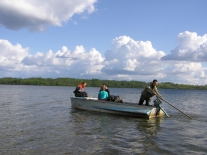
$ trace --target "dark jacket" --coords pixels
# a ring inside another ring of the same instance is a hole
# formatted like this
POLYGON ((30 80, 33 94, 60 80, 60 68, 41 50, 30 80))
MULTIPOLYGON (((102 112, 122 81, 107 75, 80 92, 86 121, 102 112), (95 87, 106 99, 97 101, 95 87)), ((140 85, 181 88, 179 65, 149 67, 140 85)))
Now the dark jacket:
POLYGON ((156 94, 160 96, 161 96, 158 92, 157 87, 152 85, 154 84, 152 82, 148 84, 141 93, 141 98, 143 98, 144 99, 153 97, 155 95, 154 92, 158 93, 156 94))

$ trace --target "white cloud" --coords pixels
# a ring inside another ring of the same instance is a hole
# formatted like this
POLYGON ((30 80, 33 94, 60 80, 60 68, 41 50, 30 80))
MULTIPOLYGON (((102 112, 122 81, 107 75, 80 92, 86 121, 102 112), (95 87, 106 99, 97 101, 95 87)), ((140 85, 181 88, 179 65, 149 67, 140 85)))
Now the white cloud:
POLYGON ((163 57, 162 60, 174 60, 191 61, 197 61, 195 62, 207 61, 207 34, 206 34, 202 36, 198 36, 197 34, 198 33, 185 31, 185 32, 179 34, 178 37, 178 45, 175 49, 171 51, 171 53, 163 57))
POLYGON ((121 36, 114 39, 112 43, 112 48, 105 53, 105 65, 102 70, 104 72, 108 74, 116 74, 147 75, 153 75, 160 70, 157 66, 161 66, 159 63, 161 57, 165 55, 163 51, 156 51, 152 46, 151 42, 149 41, 145 42, 141 41, 135 41, 129 37, 125 36, 121 36))
MULTIPOLYGON (((163 51, 157 51, 153 47, 151 41, 136 41, 129 37, 125 36, 116 37, 112 42, 111 49, 105 52, 105 59, 101 54, 101 53, 94 48, 92 48, 87 52, 84 47, 80 45, 71 50, 64 46, 59 50, 55 52, 51 50, 44 52, 38 52, 35 54, 29 54, 29 48, 23 48, 20 44, 12 45, 8 40, 0 40, 0 72, 1 77, 49 77, 53 78, 62 77, 83 78, 88 79, 96 78, 100 79, 123 80, 131 80, 144 81, 148 82, 156 78, 161 82, 165 82, 197 84, 206 84, 207 82, 206 78, 207 72, 207 68, 203 66, 201 62, 170 60, 172 61, 164 61, 160 60, 166 55, 163 51)), ((182 46, 189 49, 189 46, 196 48, 200 44, 197 40, 197 44, 192 45, 189 41, 189 37, 182 39, 182 46)), ((203 43, 203 38, 199 40, 203 43)), ((206 54, 204 50, 202 54, 206 54)))
POLYGON ((3 70, 7 72, 7 71, 12 72, 14 70, 21 70, 22 64, 21 66, 21 61, 24 57, 28 55, 28 48, 21 48, 23 47, 19 44, 15 45, 12 45, 9 41, 5 40, 0 40, 0 70, 3 70))
POLYGON ((49 76, 53 73, 53 77, 64 76, 69 77, 90 76, 94 76, 92 75, 98 76, 100 73, 101 68, 103 67, 102 63, 104 59, 104 58, 101 57, 101 55, 97 50, 93 48, 88 52, 86 52, 83 46, 76 46, 73 52, 69 51, 66 46, 62 47, 62 51, 58 51, 54 54, 51 50, 45 53, 39 53, 39 52, 34 55, 29 55, 25 57, 22 61, 22 65, 23 64, 27 66, 35 66, 40 68, 44 70, 45 74, 46 73, 50 72, 49 76))
MULTIPOLYGON (((121 36, 114 39, 112 43, 112 48, 105 53, 105 66, 101 69, 110 79, 127 80, 150 81, 155 78, 163 82, 183 83, 196 84, 204 84, 207 82, 206 77, 207 72, 207 68, 203 67, 200 62, 180 61, 164 61, 160 60, 166 55, 163 51, 157 51, 152 46, 151 42, 147 41, 146 42, 140 41, 136 41, 129 37, 125 36, 121 36)), ((190 41, 186 41, 190 39, 188 37, 183 39, 182 40, 183 44, 186 48, 190 48, 194 47, 195 48, 205 40, 201 38, 197 40, 197 44, 192 45, 190 41)), ((201 54, 205 53, 205 51, 202 51, 201 54)))
POLYGON ((202 67, 201 63, 197 62, 181 61, 170 61, 166 66, 163 71, 166 75, 167 76, 162 79, 165 81, 173 82, 176 83, 181 83, 198 84, 204 84, 207 82, 206 77, 207 72, 207 68, 203 67, 202 67))
POLYGON ((42 31, 44 30, 46 26, 61 26, 63 22, 65 22, 69 20, 75 14, 80 14, 84 13, 84 17, 86 13, 89 14, 93 13, 96 9, 95 10, 94 3, 98 0, 57 0, 43 0, 45 1, 39 0, 11 0, 7 1, 3 0, 4 1, 0 1, 0 24, 4 26, 9 29, 16 30, 18 30, 22 28, 27 28, 31 30, 35 30, 42 31))
POLYGON ((28 48, 22 48, 22 46, 20 44, 12 45, 9 41, 1 39, 0 40, 0 44, 1 56, 1 60, 3 57, 7 58, 9 57, 10 59, 14 59, 18 60, 22 58, 28 54, 28 48))

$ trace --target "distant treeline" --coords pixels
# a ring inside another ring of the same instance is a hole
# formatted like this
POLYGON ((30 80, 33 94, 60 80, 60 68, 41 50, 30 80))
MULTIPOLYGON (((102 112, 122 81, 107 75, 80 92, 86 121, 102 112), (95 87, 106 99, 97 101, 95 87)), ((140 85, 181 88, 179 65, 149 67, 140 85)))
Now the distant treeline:
MULTIPOLYGON (((0 78, 0 84, 11 85, 29 85, 48 86, 76 86, 80 83, 84 81, 87 82, 87 87, 99 87, 102 85, 100 84, 106 83, 108 87, 115 88, 144 88, 147 84, 146 82, 136 81, 123 81, 109 80, 89 79, 85 79, 65 78, 55 78, 57 79, 49 78, 34 77, 32 78, 16 78, 7 77, 3 78, 0 78)), ((207 85, 194 85, 180 84, 176 84, 169 82, 162 82, 161 84, 160 82, 158 87, 164 89, 192 89, 203 90, 207 90, 207 85)))

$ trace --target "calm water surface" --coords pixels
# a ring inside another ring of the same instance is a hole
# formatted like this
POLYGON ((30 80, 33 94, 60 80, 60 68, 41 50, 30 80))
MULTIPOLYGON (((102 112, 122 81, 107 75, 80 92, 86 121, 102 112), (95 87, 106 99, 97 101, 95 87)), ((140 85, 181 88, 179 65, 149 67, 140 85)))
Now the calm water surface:
MULTIPOLYGON (((141 154, 148 155, 202 155, 207 154, 207 123, 206 114, 207 108, 206 97, 207 91, 201 90, 169 90, 159 89, 159 91, 167 101, 192 117, 192 120, 168 104, 163 101, 163 106, 170 116, 170 117, 147 119, 143 119, 106 114, 82 111, 73 109, 71 107, 70 97, 73 93, 74 87, 33 86, 20 86, 0 85, 0 145, 0 154, 9 155, 31 155, 35 154, 42 155, 48 154, 55 155, 120 155, 132 154, 137 155, 141 154)), ((110 88, 111 94, 120 96, 123 100, 136 103, 139 99, 142 89, 124 89, 110 88)), ((87 87, 86 90, 90 96, 97 97, 98 88, 93 88, 87 87)))

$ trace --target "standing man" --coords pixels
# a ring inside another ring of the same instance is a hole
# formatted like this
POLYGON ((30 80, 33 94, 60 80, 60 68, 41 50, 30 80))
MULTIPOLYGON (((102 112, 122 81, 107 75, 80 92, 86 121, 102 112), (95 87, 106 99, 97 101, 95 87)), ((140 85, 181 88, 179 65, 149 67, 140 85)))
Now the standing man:
POLYGON ((150 100, 151 102, 151 97, 155 96, 153 95, 158 95, 163 101, 163 99, 160 94, 159 94, 156 86, 158 85, 158 82, 155 78, 152 83, 151 81, 148 86, 147 85, 141 93, 140 99, 138 105, 143 105, 143 102, 146 101, 146 104, 144 105, 149 106, 150 100))

